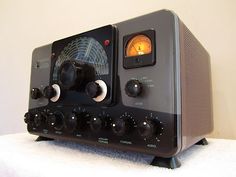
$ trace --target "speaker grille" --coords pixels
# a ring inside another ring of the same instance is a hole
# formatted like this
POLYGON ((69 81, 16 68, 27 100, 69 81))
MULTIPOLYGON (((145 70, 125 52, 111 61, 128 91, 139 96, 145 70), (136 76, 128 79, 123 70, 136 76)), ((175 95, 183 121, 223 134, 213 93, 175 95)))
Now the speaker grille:
POLYGON ((181 55, 181 71, 182 103, 182 133, 184 138, 183 140, 186 148, 200 139, 206 134, 212 131, 213 126, 212 125, 212 98, 211 87, 210 58, 207 52, 200 43, 193 35, 183 23, 181 23, 180 28, 181 55))

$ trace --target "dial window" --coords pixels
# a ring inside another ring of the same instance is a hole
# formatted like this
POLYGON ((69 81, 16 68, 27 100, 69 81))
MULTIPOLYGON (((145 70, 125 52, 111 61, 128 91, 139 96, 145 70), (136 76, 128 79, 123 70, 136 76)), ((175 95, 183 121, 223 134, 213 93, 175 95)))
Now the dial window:
POLYGON ((138 56, 142 55, 149 54, 152 52, 152 44, 150 38, 145 35, 138 35, 136 36, 135 36, 131 39, 129 41, 126 48, 126 57, 138 56))
POLYGON ((142 67, 151 66, 156 64, 156 43, 155 30, 153 29, 149 29, 149 30, 137 32, 138 33, 128 34, 123 37, 123 66, 125 69, 129 69, 142 67))

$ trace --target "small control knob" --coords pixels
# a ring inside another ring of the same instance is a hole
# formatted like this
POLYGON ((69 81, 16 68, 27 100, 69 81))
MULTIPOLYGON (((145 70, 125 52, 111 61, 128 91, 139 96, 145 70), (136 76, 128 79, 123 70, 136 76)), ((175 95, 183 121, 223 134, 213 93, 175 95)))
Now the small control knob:
POLYGON ((126 94, 130 97, 136 97, 140 95, 142 91, 142 84, 137 80, 129 80, 126 84, 125 86, 125 90, 126 94))
POLYGON ((41 91, 39 90, 41 89, 36 88, 32 88, 30 92, 30 94, 32 99, 37 99, 41 97, 42 95, 41 91))
POLYGON ((98 117, 91 117, 90 120, 90 127, 93 132, 98 132, 104 128, 105 128, 105 122, 102 118, 98 117))
POLYGON ((112 123, 112 129, 113 133, 119 136, 121 136, 128 132, 129 131, 131 127, 129 121, 124 119, 117 119, 116 121, 112 123))
POLYGON ((155 122, 151 120, 146 120, 144 121, 139 124, 138 125, 138 132, 141 137, 145 138, 149 138, 153 136, 154 134, 155 136, 157 126, 155 122))
POLYGON ((90 82, 86 85, 85 90, 86 94, 90 97, 92 98, 96 98, 98 96, 102 93, 102 90, 99 84, 95 82, 90 82))
POLYGON ((56 92, 55 89, 51 86, 46 86, 43 91, 43 96, 49 99, 50 99, 56 96, 56 92))
POLYGON ((66 118, 65 123, 66 121, 66 130, 71 133, 75 131, 78 125, 78 123, 79 117, 75 114, 77 113, 71 113, 67 115, 66 118))
POLYGON ((74 132, 74 131, 78 130, 82 131, 87 129, 88 127, 89 122, 90 118, 91 117, 89 113, 85 112, 81 112, 73 111, 72 113, 68 114, 65 120, 65 124, 66 130, 70 133, 74 132))
POLYGON ((44 118, 43 115, 42 115, 38 113, 37 112, 34 116, 34 124, 37 128, 38 127, 42 124, 44 118))
POLYGON ((54 128, 56 130, 62 130, 63 126, 63 121, 64 117, 62 113, 61 112, 57 112, 53 114, 51 113, 48 117, 48 124, 49 126, 54 128))
POLYGON ((26 112, 28 113, 25 113, 24 117, 24 121, 26 124, 30 124, 33 120, 33 117, 31 113, 30 112, 26 112))

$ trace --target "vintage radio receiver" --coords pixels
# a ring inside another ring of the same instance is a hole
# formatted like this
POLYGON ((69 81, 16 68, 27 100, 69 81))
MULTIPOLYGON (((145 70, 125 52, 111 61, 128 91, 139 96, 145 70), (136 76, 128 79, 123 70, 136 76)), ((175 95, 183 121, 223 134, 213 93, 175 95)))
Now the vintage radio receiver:
POLYGON ((25 116, 28 132, 39 136, 38 140, 49 139, 58 139, 71 140, 95 146, 99 145, 122 150, 138 152, 155 155, 152 165, 174 168, 181 165, 175 155, 197 143, 206 144, 205 136, 213 130, 211 92, 210 62, 208 53, 175 14, 167 10, 162 10, 119 23, 102 27, 63 39, 56 41, 51 44, 37 48, 33 51, 32 60, 29 107, 25 116))

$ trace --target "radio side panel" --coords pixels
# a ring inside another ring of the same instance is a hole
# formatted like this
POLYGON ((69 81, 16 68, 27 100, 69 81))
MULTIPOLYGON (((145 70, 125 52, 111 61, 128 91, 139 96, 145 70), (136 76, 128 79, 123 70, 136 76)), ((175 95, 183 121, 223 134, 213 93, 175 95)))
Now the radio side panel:
POLYGON ((211 81, 210 56, 204 48, 183 23, 179 19, 180 29, 180 52, 181 56, 180 67, 181 80, 182 110, 182 150, 183 150, 194 144, 202 139, 209 133, 213 130, 212 100, 211 81))
MULTIPOLYGON (((45 87, 49 85, 50 74, 51 60, 51 44, 47 45, 34 49, 32 56, 31 71, 30 90, 34 88, 38 88, 42 92, 45 87)), ((48 99, 47 99, 44 97, 42 97, 38 99, 32 99, 30 95, 29 98, 29 109, 45 106, 48 104, 48 99)))

